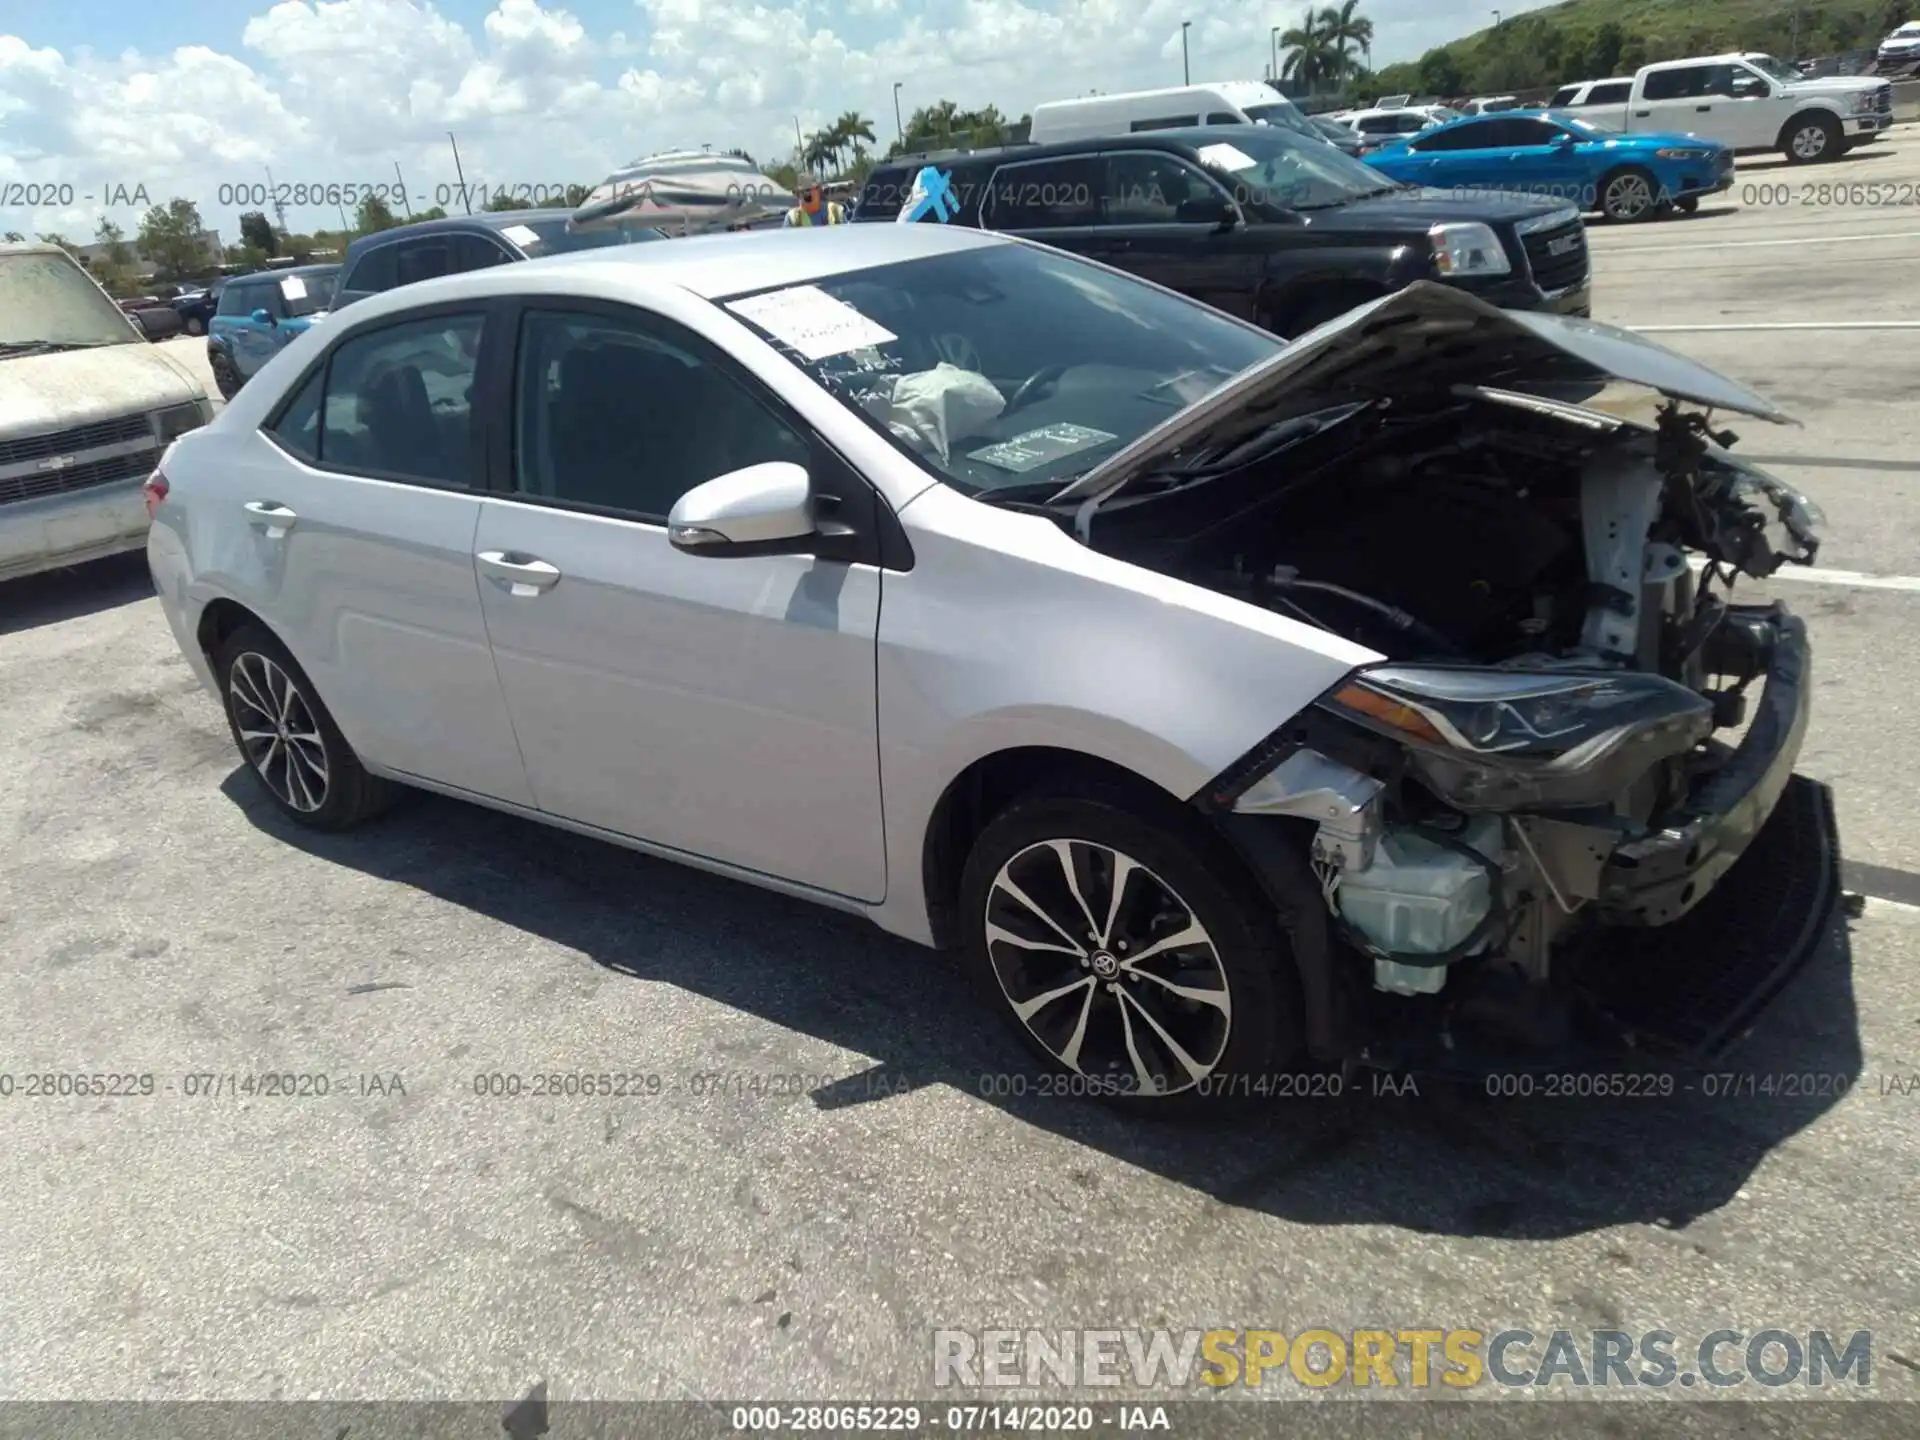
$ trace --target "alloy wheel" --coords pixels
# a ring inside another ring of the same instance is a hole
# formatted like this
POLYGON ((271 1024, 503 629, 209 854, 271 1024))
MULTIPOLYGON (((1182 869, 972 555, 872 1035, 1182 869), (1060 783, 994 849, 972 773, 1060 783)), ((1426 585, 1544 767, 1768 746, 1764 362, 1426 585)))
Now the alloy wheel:
POLYGON ((294 810, 304 813, 317 812, 327 800, 329 777, 326 748, 311 708, 288 672, 268 656, 248 650, 235 658, 229 672, 229 687, 235 727, 246 756, 274 795, 294 810))
POLYGON ((1607 213, 1614 218, 1631 221, 1645 213, 1653 205, 1653 192, 1645 177, 1635 174, 1617 176, 1608 186, 1605 207, 1607 213))
POLYGON ((1828 143, 1828 134, 1824 125, 1812 124, 1799 129, 1792 137, 1791 148, 1797 158, 1807 161, 1817 160, 1825 151, 1828 143))
POLYGON ((1214 941, 1194 911, 1166 881, 1128 855, 1104 844, 1075 839, 1051 839, 1027 846, 1003 864, 986 896, 985 937, 994 975, 1016 1018, 1060 1065, 1125 1093, 1164 1096, 1191 1089, 1213 1074, 1228 1046, 1232 1017, 1230 984, 1214 941))

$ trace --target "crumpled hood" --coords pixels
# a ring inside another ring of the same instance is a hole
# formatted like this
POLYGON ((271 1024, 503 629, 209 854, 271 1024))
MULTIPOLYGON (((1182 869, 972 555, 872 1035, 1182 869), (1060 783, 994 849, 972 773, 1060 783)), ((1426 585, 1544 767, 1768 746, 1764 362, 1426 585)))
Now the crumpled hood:
POLYGON ((185 371, 145 342, 0 359, 0 438, 47 432, 205 398, 203 388, 185 371))
POLYGON ((1558 387, 1621 381, 1653 389, 1672 398, 1788 424, 1798 423, 1759 394, 1701 364, 1620 327, 1577 317, 1499 309, 1457 288, 1422 280, 1340 316, 1294 341, 1270 361, 1248 370, 1061 489, 1050 503, 1112 495, 1140 474, 1162 466, 1193 447, 1231 445, 1283 420, 1346 401, 1444 392, 1464 385, 1549 394, 1558 387))

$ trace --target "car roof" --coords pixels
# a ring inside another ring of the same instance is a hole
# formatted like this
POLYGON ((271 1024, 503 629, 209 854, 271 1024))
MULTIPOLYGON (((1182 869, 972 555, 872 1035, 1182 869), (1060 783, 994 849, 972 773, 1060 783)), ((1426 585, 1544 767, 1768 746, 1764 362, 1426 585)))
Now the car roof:
POLYGON ((874 224, 839 227, 736 232, 583 250, 415 282, 356 302, 351 312, 358 319, 452 300, 544 290, 550 277, 579 277, 639 294, 675 289, 709 300, 812 283, 849 273, 938 255, 1022 243, 1003 236, 959 226, 874 224))
POLYGON ((538 220, 567 219, 574 212, 566 207, 543 207, 512 211, 484 211, 470 215, 439 217, 428 220, 410 222, 357 237, 349 245, 349 251, 360 250, 414 236, 438 233, 472 233, 478 230, 497 232, 511 226, 538 220))
MULTIPOLYGON (((956 165, 972 163, 1008 163, 1110 149, 1173 148, 1192 149, 1201 144, 1216 143, 1247 135, 1251 127, 1242 123, 1161 128, 1135 133, 1085 137, 1039 144, 1026 143, 969 150, 933 152, 896 156, 875 167, 874 174, 929 165, 956 165)), ((1269 132, 1287 133, 1287 126, 1267 127, 1269 132)))

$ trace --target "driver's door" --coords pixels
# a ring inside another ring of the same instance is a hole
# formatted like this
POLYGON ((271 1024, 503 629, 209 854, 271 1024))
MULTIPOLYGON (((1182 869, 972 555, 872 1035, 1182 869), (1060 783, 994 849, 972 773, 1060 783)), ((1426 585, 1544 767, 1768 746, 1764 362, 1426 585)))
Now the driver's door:
POLYGON ((680 494, 717 475, 767 460, 796 460, 821 477, 816 437, 715 348, 676 325, 632 307, 577 300, 522 312, 511 391, 489 397, 499 416, 490 456, 499 491, 483 502, 474 550, 483 614, 512 723, 538 807, 556 816, 855 899, 877 902, 885 893, 877 740, 875 663, 881 575, 877 566, 792 555, 733 558, 691 556, 670 546, 664 520, 680 494))
POLYGON ((1508 150, 1504 166, 1513 179, 1502 187, 1546 197, 1578 201, 1587 189, 1586 163, 1579 150, 1575 133, 1551 122, 1527 117, 1500 117, 1486 123, 1496 128, 1500 143, 1508 150))
POLYGON ((1194 165, 1167 151, 1111 151, 1104 156, 1105 173, 1097 191, 1100 197, 1100 259, 1243 319, 1254 320, 1265 251, 1246 224, 1223 230, 1216 209, 1232 203, 1227 190, 1194 165))

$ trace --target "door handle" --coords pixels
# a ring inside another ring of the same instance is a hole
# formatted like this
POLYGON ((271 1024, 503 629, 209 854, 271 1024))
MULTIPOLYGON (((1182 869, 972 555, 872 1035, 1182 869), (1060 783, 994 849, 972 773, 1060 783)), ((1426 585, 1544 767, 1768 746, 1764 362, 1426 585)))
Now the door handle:
POLYGON ((1635 118, 1647 118, 1651 116, 1652 111, 1643 109, 1634 112, 1635 118))
POLYGON ((1696 111, 1703 113, 1710 112, 1712 105, 1696 105, 1696 111))
POLYGON ((1114 253, 1120 253, 1132 250, 1134 242, 1124 239, 1115 239, 1107 242, 1105 248, 1114 253))
POLYGON ((549 563, 516 552, 491 551, 478 553, 475 559, 491 579, 517 597, 535 597, 559 582, 562 573, 549 563))
POLYGON ((278 539, 284 537, 297 522, 297 514, 289 508, 272 501, 254 501, 245 503, 244 508, 253 527, 264 530, 267 539, 278 539))

